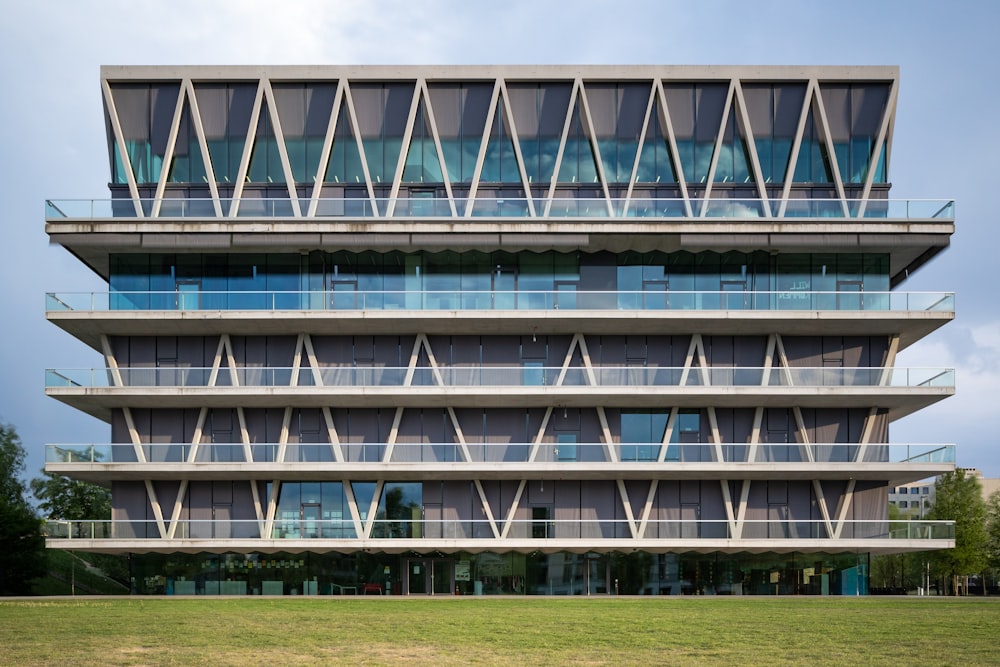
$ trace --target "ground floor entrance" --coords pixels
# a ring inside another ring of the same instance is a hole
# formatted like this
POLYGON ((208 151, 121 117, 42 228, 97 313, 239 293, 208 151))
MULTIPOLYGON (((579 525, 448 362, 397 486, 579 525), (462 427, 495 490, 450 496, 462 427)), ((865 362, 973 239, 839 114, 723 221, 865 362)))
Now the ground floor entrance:
POLYGON ((868 554, 684 553, 657 554, 645 552, 579 553, 413 553, 395 554, 360 552, 351 554, 319 553, 130 554, 131 589, 136 594, 198 595, 407 595, 411 596, 490 595, 868 595, 868 554))
POLYGON ((432 558, 405 558, 406 585, 402 593, 410 595, 450 595, 455 593, 455 563, 453 559, 432 558))

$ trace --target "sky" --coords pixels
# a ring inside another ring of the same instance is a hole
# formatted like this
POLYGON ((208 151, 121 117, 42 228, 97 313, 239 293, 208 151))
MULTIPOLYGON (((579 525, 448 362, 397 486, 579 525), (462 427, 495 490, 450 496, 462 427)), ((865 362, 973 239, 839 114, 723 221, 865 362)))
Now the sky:
POLYGON ((0 270, 4 344, 0 346, 0 419, 15 426, 28 453, 27 478, 37 476, 44 463, 44 444, 108 442, 109 426, 44 396, 44 368, 102 367, 101 356, 44 319, 45 292, 106 291, 106 285, 61 247, 49 245, 44 230, 44 199, 107 199, 110 178, 99 79, 100 65, 446 64, 887 65, 899 65, 901 80, 890 168, 893 198, 956 199, 956 231, 950 248, 903 283, 902 291, 956 291, 957 319, 899 355, 898 366, 957 368, 957 395, 894 423, 889 430, 893 443, 956 443, 958 466, 979 468, 988 477, 1000 477, 997 436, 1000 426, 1000 301, 991 282, 979 280, 995 264, 1000 240, 990 226, 996 217, 990 204, 999 176, 985 167, 998 164, 1000 134, 995 27, 1000 23, 1000 3, 964 0, 950 2, 854 0, 823 2, 764 0, 734 2, 508 0, 487 3, 470 0, 269 1, 247 0, 39 0, 6 4, 0 30, 0 200, 0 270))

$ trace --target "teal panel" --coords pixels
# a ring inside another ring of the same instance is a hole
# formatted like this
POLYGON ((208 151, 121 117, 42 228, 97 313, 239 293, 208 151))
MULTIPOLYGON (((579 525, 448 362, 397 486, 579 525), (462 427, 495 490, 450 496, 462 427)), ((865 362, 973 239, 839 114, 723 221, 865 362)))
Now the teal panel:
POLYGON ((493 183, 521 183, 521 178, 517 163, 513 141, 507 120, 503 111, 502 102, 498 102, 493 121, 493 125, 488 143, 480 178, 480 182, 493 183))
POLYGON ((342 104, 339 114, 332 147, 324 178, 325 182, 364 184, 365 180, 363 167, 360 152, 357 141, 352 132, 346 104, 342 104))
POLYGON ((411 183, 442 183, 444 179, 436 147, 430 130, 426 121, 423 101, 418 108, 410 143, 407 151, 402 178, 402 182, 411 183))
POLYGON ((247 181, 253 183, 286 183, 286 178, 281 163, 280 155, 274 130, 266 102, 262 102, 247 175, 247 181))
POLYGON ((663 115, 659 107, 660 103, 657 99, 654 103, 653 112, 648 122, 636 176, 636 183, 676 183, 677 179, 674 168, 673 156, 670 150, 668 137, 662 121, 663 115))
POLYGON ((590 141, 584 132, 580 105, 578 101, 574 104, 569 130, 567 136, 558 179, 558 183, 578 183, 589 184, 598 183, 597 161, 590 141))

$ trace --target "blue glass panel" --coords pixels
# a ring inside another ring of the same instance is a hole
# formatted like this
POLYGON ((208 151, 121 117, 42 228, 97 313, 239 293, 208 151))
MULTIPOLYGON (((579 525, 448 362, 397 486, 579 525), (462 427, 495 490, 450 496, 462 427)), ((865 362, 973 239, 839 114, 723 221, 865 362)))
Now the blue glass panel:
POLYGON ((272 121, 266 103, 262 103, 247 176, 248 182, 263 183, 285 183, 286 179, 282 165, 272 121))
POLYGON ((656 460, 660 445, 663 439, 668 418, 668 412, 662 411, 623 410, 621 414, 621 460, 626 461, 649 461, 656 460))
POLYGON ((351 88, 369 170, 373 183, 391 183, 395 175, 403 140, 403 136, 415 88, 412 83, 393 83, 389 84, 356 84, 351 88))
POLYGON ((313 184, 316 174, 336 92, 336 83, 313 82, 308 84, 282 84, 276 83, 272 85, 277 112, 293 177, 296 183, 313 184))
POLYGON ((589 108, 605 176, 609 183, 628 183, 631 176, 651 89, 649 84, 617 84, 587 83, 586 88, 589 108))
POLYGON ((221 183, 234 183, 245 144, 257 88, 254 84, 195 84, 195 93, 212 165, 216 180, 221 183))
POLYGON ((502 103, 498 103, 480 177, 480 182, 501 183, 522 183, 508 122, 504 115, 502 103))
POLYGON ((540 84, 522 84, 512 83, 507 85, 514 123, 517 128, 521 150, 529 183, 547 186, 553 178, 555 163, 570 101, 573 85, 563 82, 552 82, 540 84))
POLYGON ((325 181, 335 183, 352 183, 361 184, 366 183, 359 148, 351 128, 346 103, 341 108, 339 114, 333 142, 325 176, 325 181))
POLYGON ((193 183, 205 183, 207 179, 207 173, 205 167, 200 144, 192 123, 189 103, 186 101, 182 113, 173 155, 168 176, 168 182, 193 183))
POLYGON ((793 180, 797 182, 808 183, 833 183, 832 171, 827 156, 827 151, 815 122, 812 109, 810 109, 807 119, 797 160, 793 180))
POLYGON ((425 121, 425 115, 423 102, 418 108, 410 143, 405 160, 402 182, 413 183, 443 183, 443 177, 440 163, 433 137, 425 121))
POLYGON ((453 183, 471 182, 484 132, 493 86, 487 83, 437 84, 431 83, 428 88, 434 111, 436 125, 449 177, 453 183))
POLYGON ((659 109, 659 100, 654 103, 653 113, 648 123, 636 176, 636 182, 643 183, 676 183, 677 179, 671 154, 667 134, 663 126, 662 113, 659 109))
POLYGON ((578 101, 574 106, 572 118, 563 153, 558 182, 563 183, 575 183, 592 184, 598 182, 598 174, 595 157, 592 146, 583 128, 583 124, 580 113, 580 105, 578 101))
POLYGON ((737 109, 734 104, 730 111, 720 150, 720 153, 713 182, 744 184, 753 181, 749 167, 750 159, 746 144, 742 135, 736 117, 737 109))
POLYGON ((557 445, 556 449, 557 455, 557 460, 562 461, 578 461, 577 435, 564 433, 557 436, 557 445))
MULTIPOLYGON (((150 184, 158 182, 162 168, 179 92, 179 83, 145 84, 119 84, 110 85, 126 150, 136 182, 140 184, 150 184)), ((115 165, 114 175, 118 183, 127 182, 124 171, 124 165, 115 165)))

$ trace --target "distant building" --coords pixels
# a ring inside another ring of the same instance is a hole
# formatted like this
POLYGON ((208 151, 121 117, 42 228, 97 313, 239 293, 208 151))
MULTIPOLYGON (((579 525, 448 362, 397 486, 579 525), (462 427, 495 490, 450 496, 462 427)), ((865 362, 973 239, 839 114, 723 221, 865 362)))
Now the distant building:
POLYGON ((934 502, 935 494, 935 479, 914 482, 890 488, 889 493, 889 504, 901 510, 904 514, 918 518, 923 518, 934 502))
MULTIPOLYGON (((934 503, 936 478, 913 482, 890 488, 889 493, 889 504, 898 508, 911 516, 922 518, 934 503)), ((990 496, 1000 489, 1000 478, 984 478, 981 471, 976 468, 957 468, 957 470, 963 470, 967 477, 976 477, 981 484, 983 501, 988 501, 990 496)))
POLYGON ((610 594, 864 594, 869 554, 952 547, 953 524, 887 522, 889 490, 954 469, 954 447, 888 444, 892 422, 954 393, 952 370, 897 368, 896 354, 954 318, 952 293, 905 293, 895 288, 950 244, 954 202, 888 198, 898 71, 895 67, 469 67, 105 67, 101 75, 111 173, 110 200, 47 202, 46 232, 109 284, 105 294, 49 294, 47 318, 103 355, 96 370, 48 370, 46 393, 110 423, 109 444, 49 446, 46 470, 111 486, 112 522, 51 522, 49 547, 130 554, 135 592, 186 594, 610 594))

